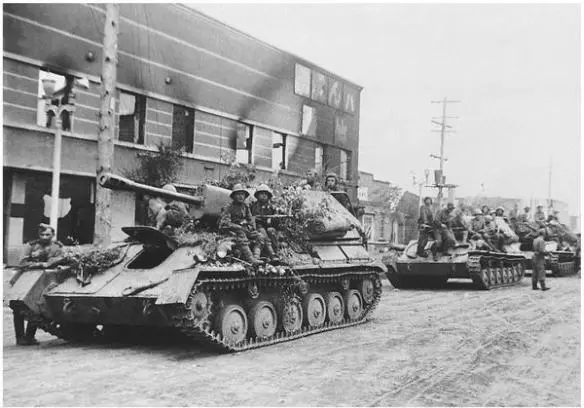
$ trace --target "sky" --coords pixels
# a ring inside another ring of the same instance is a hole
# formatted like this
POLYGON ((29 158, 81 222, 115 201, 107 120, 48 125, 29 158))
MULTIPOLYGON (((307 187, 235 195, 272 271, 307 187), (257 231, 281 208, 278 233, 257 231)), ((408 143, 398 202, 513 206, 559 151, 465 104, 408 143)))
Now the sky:
POLYGON ((447 105, 447 114, 459 118, 446 120, 456 132, 445 136, 445 181, 459 185, 456 196, 474 196, 480 194, 520 198, 547 197, 550 162, 552 171, 552 198, 568 202, 571 214, 578 214, 580 207, 580 6, 576 4, 474 4, 190 4, 196 9, 277 47, 306 59, 364 87, 361 97, 359 170, 373 173, 376 179, 389 181, 416 193, 411 175, 424 179, 424 170, 439 168, 438 160, 429 158, 440 150, 440 136, 431 118, 441 115, 441 105, 430 102, 447 97, 461 102, 447 105))

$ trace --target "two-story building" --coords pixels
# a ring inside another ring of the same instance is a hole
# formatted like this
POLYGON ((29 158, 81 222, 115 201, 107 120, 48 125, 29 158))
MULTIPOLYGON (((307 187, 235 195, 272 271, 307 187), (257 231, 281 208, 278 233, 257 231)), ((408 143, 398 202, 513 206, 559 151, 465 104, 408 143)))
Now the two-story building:
MULTIPOLYGON (((277 170, 282 178, 298 178, 313 168, 322 173, 333 170, 352 185, 356 185, 358 162, 360 86, 310 62, 269 45, 186 6, 174 4, 120 4, 118 81, 115 99, 116 122, 113 167, 118 175, 137 166, 137 153, 154 150, 160 141, 183 148, 184 166, 178 182, 192 184, 224 174, 230 161, 255 164, 261 180, 277 170)), ((4 253, 13 256, 23 242, 35 238, 37 223, 49 221, 52 162, 55 130, 53 120, 45 115, 42 80, 53 79, 60 88, 77 77, 89 78, 90 88, 76 90, 75 113, 63 123, 63 135, 58 239, 69 242, 90 243, 93 239, 98 116, 105 4, 4 4, 3 104, 4 182, 4 253)), ((131 193, 116 192, 113 197, 113 239, 122 237, 119 227, 133 223, 136 211, 135 198, 131 193)), ((350 187, 349 194, 356 201, 356 187, 350 187)))

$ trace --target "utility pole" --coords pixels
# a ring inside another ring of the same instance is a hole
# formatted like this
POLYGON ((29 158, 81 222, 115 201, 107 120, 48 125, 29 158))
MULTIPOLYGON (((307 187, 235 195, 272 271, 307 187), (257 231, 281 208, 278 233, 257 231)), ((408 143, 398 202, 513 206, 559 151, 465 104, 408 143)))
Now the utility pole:
POLYGON ((104 173, 111 171, 114 151, 115 122, 114 101, 114 95, 116 87, 118 54, 119 10, 119 4, 106 4, 106 15, 104 29, 103 54, 102 64, 100 106, 97 145, 98 151, 95 205, 96 209, 94 243, 103 246, 109 245, 111 241, 111 190, 104 188, 99 185, 100 176, 104 173))
POLYGON ((453 185, 445 185, 444 167, 444 163, 448 160, 444 155, 445 133, 454 133, 451 126, 446 124, 446 119, 456 119, 456 116, 447 116, 446 112, 448 103, 460 103, 460 100, 452 100, 445 97, 441 100, 437 101, 431 101, 431 103, 437 103, 442 104, 442 113, 441 117, 432 119, 432 123, 440 126, 440 130, 433 130, 433 132, 440 132, 441 136, 440 147, 440 155, 431 154, 430 157, 439 159, 439 180, 436 180, 436 186, 439 190, 437 200, 437 206, 439 209, 442 202, 443 195, 442 191, 444 187, 456 187, 453 185), (435 120, 440 118, 440 121, 435 120))
POLYGON ((552 192, 552 157, 550 154, 549 160, 548 181, 548 209, 551 214, 552 207, 553 209, 552 192))

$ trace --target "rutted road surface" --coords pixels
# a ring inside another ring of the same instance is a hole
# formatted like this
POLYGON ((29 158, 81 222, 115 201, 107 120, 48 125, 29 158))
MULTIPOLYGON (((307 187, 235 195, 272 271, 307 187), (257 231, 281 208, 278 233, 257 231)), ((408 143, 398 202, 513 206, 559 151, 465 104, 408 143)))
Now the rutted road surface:
POLYGON ((496 289, 488 292, 471 290, 469 283, 451 282, 447 290, 394 290, 384 279, 384 293, 373 320, 363 325, 316 335, 266 348, 235 354, 217 355, 184 345, 73 345, 39 331, 40 346, 15 347, 10 308, 4 306, 4 406, 168 406, 215 405, 326 406, 580 406, 580 278, 573 276, 547 280, 552 289, 544 293, 531 290, 529 276, 517 287, 496 289))

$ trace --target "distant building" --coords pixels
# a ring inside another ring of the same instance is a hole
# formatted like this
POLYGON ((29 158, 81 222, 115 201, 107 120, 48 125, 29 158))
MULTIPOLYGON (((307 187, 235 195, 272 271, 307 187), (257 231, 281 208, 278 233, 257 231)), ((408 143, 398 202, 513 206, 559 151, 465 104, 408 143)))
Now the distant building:
MULTIPOLYGON (((230 161, 255 164, 260 180, 277 171, 284 180, 303 177, 308 170, 315 169, 320 173, 333 170, 349 183, 348 193, 355 202, 358 161, 360 95, 361 87, 308 61, 273 47, 182 4, 120 4, 118 83, 115 98, 116 117, 114 171, 118 174, 137 167, 137 153, 153 151, 160 141, 184 149, 184 167, 178 182, 192 184, 224 174, 230 161)), ((59 88, 81 75, 90 79, 89 89, 76 91, 76 111, 65 125, 62 150, 61 204, 57 238, 65 242, 91 243, 93 238, 95 202, 96 143, 100 94, 101 46, 105 15, 105 4, 39 4, 4 4, 3 104, 4 250, 13 262, 23 242, 35 238, 38 222, 48 222, 50 199, 54 126, 50 128, 41 97, 43 80, 54 80, 59 88)), ((117 191, 113 197, 113 239, 123 238, 120 226, 132 225, 137 218, 136 195, 117 191)))
POLYGON ((363 207, 364 213, 361 218, 361 222, 365 231, 369 233, 369 249, 374 253, 381 251, 391 243, 404 244, 417 237, 417 214, 418 196, 406 191, 401 191, 397 186, 386 181, 376 180, 372 173, 359 171, 358 203, 363 207))

